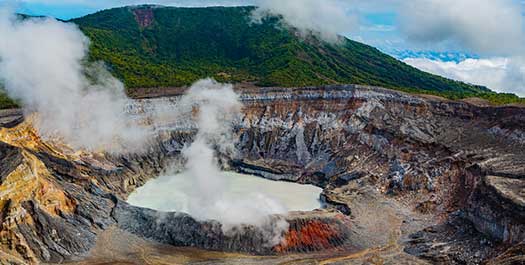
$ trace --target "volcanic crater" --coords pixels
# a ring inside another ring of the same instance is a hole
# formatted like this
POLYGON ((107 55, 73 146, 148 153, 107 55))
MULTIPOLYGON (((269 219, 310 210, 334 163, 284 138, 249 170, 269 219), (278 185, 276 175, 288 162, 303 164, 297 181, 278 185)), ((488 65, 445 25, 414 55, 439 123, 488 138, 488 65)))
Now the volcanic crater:
MULTIPOLYGON (((253 226, 240 226, 232 233, 225 233, 217 221, 199 221, 184 213, 165 213, 130 205, 125 201, 132 192, 165 171, 169 164, 183 165, 182 148, 195 137, 196 129, 184 121, 174 120, 157 129, 158 137, 144 153, 123 155, 73 150, 58 140, 40 138, 32 125, 32 117, 15 110, 0 112, 0 167, 1 227, 0 264, 64 263, 79 264, 163 264, 190 262, 236 264, 260 264, 292 262, 331 264, 380 264, 394 262, 425 264, 429 262, 451 264, 476 264, 482 262, 500 264, 525 261, 508 251, 522 251, 525 238, 524 194, 525 158, 525 109, 520 107, 493 107, 407 94, 381 88, 352 85, 298 88, 262 88, 236 87, 243 104, 242 116, 235 126, 238 154, 234 157, 218 153, 222 169, 274 180, 316 185, 324 190, 320 197, 325 207, 309 212, 293 212, 284 217, 290 226, 278 245, 265 245, 263 231, 253 226)), ((156 103, 171 104, 179 96, 136 99, 129 112, 146 112, 156 103)))

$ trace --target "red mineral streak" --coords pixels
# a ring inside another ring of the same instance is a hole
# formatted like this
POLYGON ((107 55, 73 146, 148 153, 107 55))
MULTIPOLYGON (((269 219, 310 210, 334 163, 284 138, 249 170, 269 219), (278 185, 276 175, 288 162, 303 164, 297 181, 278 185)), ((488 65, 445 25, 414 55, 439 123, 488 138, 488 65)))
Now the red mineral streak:
POLYGON ((314 221, 309 221, 305 224, 298 230, 291 228, 285 236, 284 242, 274 248, 278 252, 285 252, 296 249, 325 249, 333 247, 329 240, 337 238, 338 232, 336 229, 329 225, 321 222, 322 221, 312 220, 314 221))

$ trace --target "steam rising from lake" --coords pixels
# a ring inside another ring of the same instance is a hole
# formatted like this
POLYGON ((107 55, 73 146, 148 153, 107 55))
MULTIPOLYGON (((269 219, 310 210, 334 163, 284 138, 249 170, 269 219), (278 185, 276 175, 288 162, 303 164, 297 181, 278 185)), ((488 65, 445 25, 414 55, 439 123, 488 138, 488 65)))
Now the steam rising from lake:
MULTIPOLYGON (((180 100, 175 108, 177 113, 192 113, 197 124, 198 131, 192 143, 184 148, 183 155, 187 160, 182 175, 191 184, 183 191, 176 191, 177 185, 171 187, 173 193, 185 194, 191 198, 185 206, 188 213, 199 220, 218 220, 222 225, 224 232, 228 232, 237 225, 245 224, 254 225, 261 229, 267 238, 268 244, 275 245, 279 243, 283 234, 288 228, 288 224, 283 218, 274 225, 271 214, 286 214, 287 210, 278 200, 263 193, 247 194, 246 198, 229 198, 228 193, 229 186, 227 177, 221 171, 218 160, 218 154, 234 157, 236 156, 234 131, 233 124, 240 115, 242 105, 237 94, 233 90, 233 86, 218 83, 210 78, 195 83, 180 100)), ((170 178, 160 178, 156 183, 161 186, 170 186, 170 178)))

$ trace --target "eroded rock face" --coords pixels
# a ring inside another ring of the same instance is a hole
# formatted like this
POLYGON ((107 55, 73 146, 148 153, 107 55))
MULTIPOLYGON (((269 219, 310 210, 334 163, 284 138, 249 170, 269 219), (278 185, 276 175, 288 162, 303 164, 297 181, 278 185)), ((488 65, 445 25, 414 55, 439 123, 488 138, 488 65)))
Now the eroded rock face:
POLYGON ((141 28, 146 28, 150 26, 154 21, 154 16, 153 9, 149 8, 144 9, 140 9, 136 8, 138 9, 133 9, 133 13, 135 17, 135 19, 141 28))
POLYGON ((504 177, 490 176, 484 176, 469 200, 467 210, 468 217, 474 224, 477 229, 496 239, 511 244, 522 243, 525 239, 525 180, 504 177))
POLYGON ((0 185, 0 215, 1 261, 8 264, 18 263, 58 262, 87 253, 94 243, 97 233, 114 224, 111 214, 114 204, 109 195, 124 196, 153 176, 157 175, 165 166, 164 162, 170 155, 161 145, 153 147, 150 151, 139 155, 115 157, 105 154, 75 152, 60 144, 44 141, 37 136, 29 120, 12 128, 0 128, 2 181, 0 185))
MULTIPOLYGON (((464 103, 425 98, 377 88, 353 86, 336 86, 316 88, 286 89, 275 88, 239 89, 245 107, 242 116, 236 125, 238 153, 236 157, 221 156, 226 168, 267 178, 313 184, 325 188, 322 197, 328 208, 323 214, 345 214, 353 218, 351 224, 331 218, 299 218, 290 220, 292 228, 285 237, 287 244, 268 248, 258 248, 248 242, 250 238, 229 239, 220 234, 216 224, 202 224, 187 216, 173 214, 171 225, 153 225, 151 217, 156 213, 118 204, 133 190, 155 176, 174 160, 182 164, 179 154, 185 143, 191 142, 196 127, 189 119, 170 121, 159 128, 161 135, 153 146, 143 154, 120 156, 72 151, 63 145, 41 140, 26 122, 0 130, 0 157, 2 161, 0 168, 2 200, 2 249, 5 259, 36 262, 40 260, 55 262, 85 253, 92 245, 98 233, 114 225, 137 234, 170 244, 224 250, 244 251, 261 254, 276 254, 280 252, 311 251, 349 244, 355 247, 380 249, 405 249, 407 253, 435 262, 477 263, 501 252, 501 243, 512 245, 525 240, 523 210, 523 179, 525 175, 525 109, 516 107, 479 107, 464 103), (400 228, 389 238, 381 238, 382 227, 367 230, 368 225, 381 223, 362 216, 365 205, 355 198, 382 199, 375 205, 380 209, 392 209, 389 213, 400 228), (417 233, 410 223, 420 223, 421 215, 434 225, 417 233), (440 240, 441 252, 425 251, 428 241, 440 240), (189 227, 200 236, 194 237, 180 232, 183 227, 189 227), (449 236, 445 238, 434 238, 432 230, 449 236), (72 238, 74 233, 82 233, 82 239, 72 238), (475 243, 472 238, 491 243, 475 243), (412 233, 412 240, 402 241, 412 233), (23 192, 3 192, 11 189, 23 192), (313 244, 312 238, 320 239, 313 244), (330 225, 337 228, 331 232, 330 225)), ((148 111, 151 105, 161 101, 169 107, 177 98, 139 100, 129 111, 148 111)), ((507 253, 501 258, 509 261, 507 253)))

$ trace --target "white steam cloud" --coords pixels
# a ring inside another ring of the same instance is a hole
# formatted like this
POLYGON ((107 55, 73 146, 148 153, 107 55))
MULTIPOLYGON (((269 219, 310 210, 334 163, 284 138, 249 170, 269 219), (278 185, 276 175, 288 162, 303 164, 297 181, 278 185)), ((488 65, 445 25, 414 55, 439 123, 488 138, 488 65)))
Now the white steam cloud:
POLYGON ((215 149, 223 154, 234 155, 235 151, 234 145, 233 126, 234 121, 240 114, 242 106, 231 85, 223 85, 209 79, 196 82, 182 98, 179 103, 178 111, 196 113, 198 132, 193 143, 182 151, 187 160, 185 171, 181 174, 188 176, 193 181, 192 200, 189 205, 189 210, 195 218, 202 220, 217 220, 223 224, 223 228, 227 231, 240 224, 246 224, 258 226, 267 232, 269 243, 273 245, 279 243, 282 234, 287 228, 287 223, 283 220, 275 224, 271 214, 286 214, 287 209, 277 201, 261 193, 255 194, 242 200, 232 201, 225 196, 227 184, 226 178, 220 170, 215 149))
POLYGON ((286 25, 296 28, 303 37, 313 34, 318 36, 327 41, 336 43, 339 39, 339 34, 351 31, 357 24, 357 19, 347 13, 348 9, 344 1, 338 0, 269 0, 260 0, 256 2, 258 7, 252 14, 255 21, 259 21, 264 17, 276 15, 281 16, 286 25))
POLYGON ((50 138, 58 136, 76 148, 99 149, 103 148, 112 151, 126 151, 137 150, 145 141, 147 132, 136 124, 133 118, 125 114, 124 110, 129 101, 124 91, 124 86, 107 71, 102 63, 90 64, 85 60, 89 45, 89 40, 74 24, 64 23, 48 18, 34 18, 22 20, 16 17, 6 10, 1 10, 0 16, 0 79, 11 97, 19 99, 27 112, 37 112, 35 124, 41 136, 50 138))

